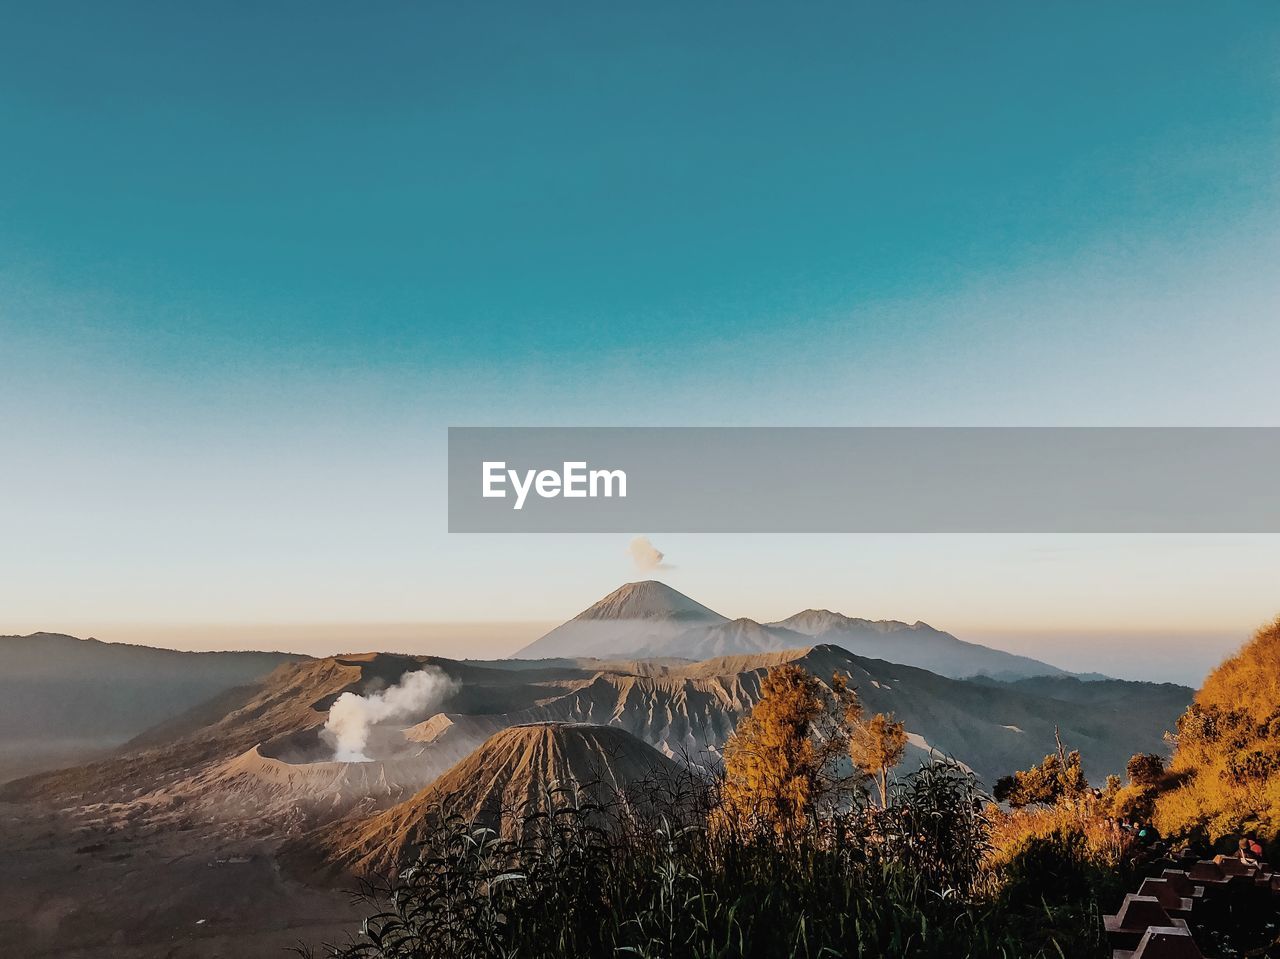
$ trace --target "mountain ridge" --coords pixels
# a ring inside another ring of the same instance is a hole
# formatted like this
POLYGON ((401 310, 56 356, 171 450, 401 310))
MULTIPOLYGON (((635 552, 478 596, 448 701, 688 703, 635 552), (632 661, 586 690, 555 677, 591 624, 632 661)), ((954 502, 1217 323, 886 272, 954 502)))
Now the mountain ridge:
POLYGON ((954 679, 985 675, 1000 679, 1070 675, 1067 671, 1033 658, 969 642, 918 620, 911 624, 895 620, 869 620, 825 609, 810 608, 774 622, 764 623, 745 617, 731 619, 657 580, 625 584, 571 619, 513 654, 513 659, 593 657, 602 659, 675 658, 696 661, 722 655, 794 648, 811 642, 842 646, 859 655, 925 668, 954 679))
POLYGON ((288 836, 317 823, 378 810, 409 796, 506 728, 537 723, 584 723, 620 729, 693 770, 714 770, 733 730, 759 699, 762 681, 772 666, 798 664, 825 684, 836 673, 846 675, 868 712, 892 712, 907 725, 910 765, 936 749, 968 764, 987 782, 1041 760, 1053 747, 1055 730, 1086 757, 1086 772, 1093 778, 1121 770, 1133 752, 1162 752, 1165 734, 1191 700, 1190 688, 1114 681, 1083 683, 1071 678, 1042 677, 1013 684, 992 679, 951 679, 920 668, 860 656, 840 646, 811 643, 798 648, 716 656, 699 662, 585 662, 535 668, 392 654, 349 655, 282 665, 263 681, 230 691, 136 738, 132 750, 95 763, 18 780, 0 788, 2 800, 108 804, 134 810, 148 822, 215 821, 228 838, 271 832, 288 836), (329 708, 342 693, 367 694, 398 683, 405 674, 428 667, 440 670, 454 682, 445 700, 371 729, 369 764, 338 764, 322 733, 329 708))
POLYGON ((254 651, 186 651, 79 638, 64 633, 41 631, 28 634, 0 636, 0 768, 0 782, 23 775, 104 756, 157 725, 172 719, 193 705, 263 678, 281 664, 311 659, 301 654, 254 651))

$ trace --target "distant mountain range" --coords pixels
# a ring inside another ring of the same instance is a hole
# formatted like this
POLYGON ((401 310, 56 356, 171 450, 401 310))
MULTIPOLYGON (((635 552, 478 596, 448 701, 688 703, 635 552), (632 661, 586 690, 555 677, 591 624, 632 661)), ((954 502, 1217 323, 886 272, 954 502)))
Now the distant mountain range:
POLYGON ((839 646, 859 655, 922 668, 954 679, 982 675, 1000 679, 1069 675, 1066 671, 1038 660, 964 641, 926 624, 855 618, 827 610, 808 609, 775 623, 762 624, 747 618, 731 620, 660 582, 653 580, 626 584, 514 655, 526 659, 592 657, 700 660, 720 656, 784 650, 819 644, 839 646))
MULTIPOLYGON (((141 734, 165 736, 164 724, 199 704, 212 716, 222 698, 242 686, 258 682, 279 665, 306 661, 305 655, 271 652, 188 652, 103 642, 55 633, 0 637, 0 781, 107 755, 141 734)), ((650 671, 656 663, 701 661, 717 657, 835 645, 862 656, 923 668, 954 679, 980 675, 1003 679, 1069 675, 1046 663, 963 641, 929 625, 860 619, 825 610, 805 610, 775 624, 728 618, 660 582, 648 581, 625 585, 519 652, 511 667, 586 666, 580 660, 647 660, 650 671)))
POLYGON ((315 822, 343 818, 352 808, 376 809, 406 799, 503 729, 537 723, 584 723, 618 727, 669 757, 703 769, 713 768, 737 723, 759 699, 761 680, 772 666, 792 662, 827 683, 835 672, 846 676, 869 711, 893 711, 910 733, 909 766, 936 749, 968 763, 986 782, 1037 761, 1053 748, 1055 728, 1072 748, 1081 748, 1091 778, 1121 771, 1133 752, 1164 750, 1163 737, 1193 696, 1187 687, 1114 681, 1084 682, 1068 677, 1041 677, 1009 683, 987 677, 959 681, 916 668, 858 656, 839 646, 823 645, 714 658, 699 662, 582 660, 543 665, 506 661, 474 662, 385 654, 336 657, 285 664, 261 681, 226 691, 136 738, 116 756, 81 767, 35 776, 0 787, 0 798, 64 801, 88 795, 102 802, 123 802, 147 796, 148 816, 170 809, 185 819, 208 807, 210 814, 258 829, 266 822, 294 823, 300 814, 315 822), (338 763, 320 734, 330 706, 345 691, 361 694, 382 689, 423 668, 438 669, 452 680, 450 695, 427 711, 378 728, 373 762, 338 763))
POLYGON ((278 666, 308 658, 302 655, 270 652, 187 652, 77 638, 58 633, 38 633, 22 636, 0 636, 0 782, 14 776, 82 761, 110 750, 157 724, 229 689, 260 680, 278 666))

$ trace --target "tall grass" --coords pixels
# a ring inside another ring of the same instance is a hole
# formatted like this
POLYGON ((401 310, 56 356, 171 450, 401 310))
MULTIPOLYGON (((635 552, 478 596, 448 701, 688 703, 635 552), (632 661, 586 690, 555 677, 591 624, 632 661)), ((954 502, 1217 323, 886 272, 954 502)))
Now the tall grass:
POLYGON ((770 830, 742 827, 706 816, 714 795, 706 794, 703 807, 681 800, 644 817, 607 811, 567 785, 529 811, 516 840, 456 817, 444 817, 396 879, 369 883, 362 892, 373 911, 360 933, 345 945, 326 947, 326 954, 343 959, 634 957, 640 959, 887 957, 1014 959, 1106 956, 1097 913, 1086 898, 1064 904, 1048 898, 1012 895, 985 870, 989 831, 982 792, 968 771, 946 761, 925 766, 894 789, 887 809, 856 803, 782 839, 770 830))

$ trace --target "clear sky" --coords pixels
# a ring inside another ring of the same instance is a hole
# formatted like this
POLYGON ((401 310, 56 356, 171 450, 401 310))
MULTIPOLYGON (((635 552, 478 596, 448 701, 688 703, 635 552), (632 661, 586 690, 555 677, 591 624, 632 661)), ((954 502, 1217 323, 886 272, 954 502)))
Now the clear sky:
MULTIPOLYGON (((123 624, 521 622, 564 619, 635 573, 623 537, 451 537, 445 533, 444 428, 478 424, 1280 425, 1280 7, 1271 2, 1126 4, 570 4, 311 3, 4 3, 0 70, 0 632, 47 628, 109 635, 123 624)), ((662 578, 722 612, 770 619, 810 605, 912 620, 1105 669, 1122 634, 1141 661, 1170 646, 1221 651, 1280 609, 1280 545, 1274 537, 654 537, 675 567, 662 578)))

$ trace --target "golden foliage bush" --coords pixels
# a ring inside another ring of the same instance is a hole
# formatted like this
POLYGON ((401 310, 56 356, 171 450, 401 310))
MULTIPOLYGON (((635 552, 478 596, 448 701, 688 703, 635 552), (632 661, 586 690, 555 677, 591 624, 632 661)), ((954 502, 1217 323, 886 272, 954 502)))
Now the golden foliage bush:
POLYGON ((1152 818, 1152 810, 1156 787, 1150 785, 1131 783, 1117 790, 1109 799, 1109 811, 1115 817, 1121 819, 1146 821, 1152 818))
POLYGON ((1079 751, 1075 749, 1069 753, 1047 755, 1040 764, 1001 778, 995 784, 994 795, 997 800, 1016 808, 1037 804, 1053 805, 1065 797, 1079 793, 1087 787, 1079 751))
POLYGON ((1050 841, 1062 836, 1073 837, 1085 859, 1101 869, 1116 869, 1126 860, 1132 841, 1132 834, 1119 830, 1108 817, 1105 805, 1086 792, 1077 799, 1052 805, 1028 806, 1005 811, 992 804, 988 809, 988 817, 991 823, 990 848, 984 864, 985 869, 994 876, 1006 875, 1010 866, 1034 840, 1050 841))
POLYGON ((1170 769, 1170 786, 1156 799, 1155 824, 1168 835, 1204 834, 1211 840, 1246 831, 1255 831, 1271 841, 1280 836, 1280 617, 1257 631, 1250 642, 1211 673, 1190 707, 1179 720, 1175 750, 1170 769))
POLYGON ((743 718, 725 747, 721 815, 741 827, 770 828, 784 835, 804 828, 814 818, 819 804, 831 789, 834 763, 848 746, 836 696, 844 692, 843 684, 835 694, 802 668, 795 665, 772 667, 761 683, 761 697, 750 714, 743 718))
POLYGON ((1280 615, 1273 622, 1257 630, 1252 639, 1234 656, 1224 661, 1207 677, 1194 702, 1204 707, 1239 708, 1260 723, 1269 721, 1280 706, 1280 615))
POLYGON ((785 836, 810 824, 821 809, 847 808, 855 792, 872 779, 878 788, 880 808, 887 809, 890 771, 902 761, 908 741, 905 726, 890 713, 879 713, 867 718, 845 674, 835 673, 828 686, 794 663, 771 668, 762 681, 760 698, 726 743, 718 822, 752 830, 770 830, 785 836))
POLYGON ((877 713, 864 722, 856 718, 852 723, 849 735, 850 756, 854 766, 865 774, 874 778, 878 788, 881 808, 888 807, 888 781, 889 771, 900 763, 904 755, 908 741, 904 723, 893 719, 893 714, 877 713))

